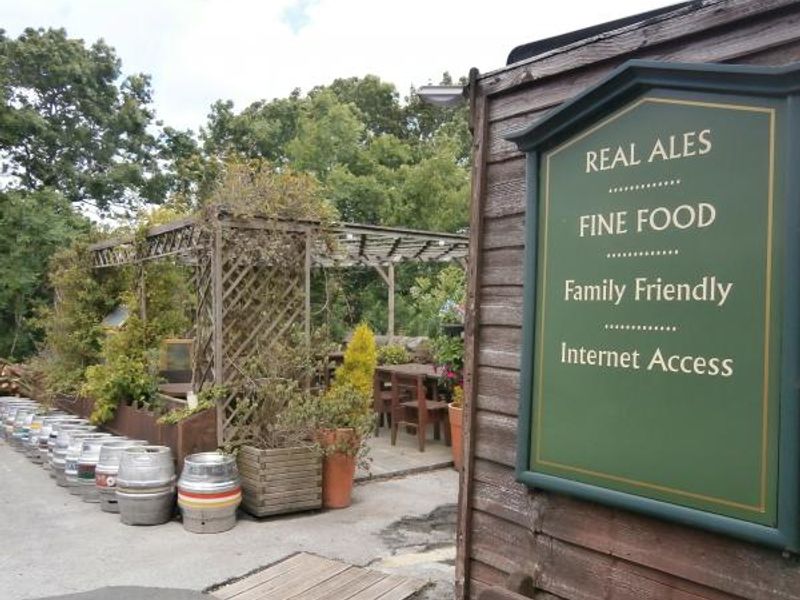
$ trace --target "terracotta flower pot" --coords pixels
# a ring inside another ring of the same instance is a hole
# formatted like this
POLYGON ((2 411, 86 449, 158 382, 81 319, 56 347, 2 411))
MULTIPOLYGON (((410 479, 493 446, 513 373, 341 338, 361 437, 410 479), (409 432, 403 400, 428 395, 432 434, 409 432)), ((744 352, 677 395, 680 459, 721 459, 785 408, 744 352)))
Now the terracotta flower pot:
MULTIPOLYGON (((350 506, 356 465, 356 456, 351 452, 335 451, 325 455, 323 459, 322 500, 323 508, 345 508, 350 506)), ((323 430, 318 433, 318 441, 323 448, 344 443, 349 446, 357 446, 358 442, 353 429, 339 429, 335 430, 323 430)))
POLYGON ((454 407, 451 403, 448 407, 451 436, 451 447, 454 465, 455 469, 460 472, 463 466, 462 431, 463 407, 454 407))

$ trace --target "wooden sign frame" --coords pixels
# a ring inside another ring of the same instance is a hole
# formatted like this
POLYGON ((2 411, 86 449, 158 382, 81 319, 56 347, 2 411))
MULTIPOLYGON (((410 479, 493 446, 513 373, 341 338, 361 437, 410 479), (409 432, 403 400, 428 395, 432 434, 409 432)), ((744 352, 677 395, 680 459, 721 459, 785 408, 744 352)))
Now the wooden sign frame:
POLYGON ((798 393, 800 372, 800 175, 788 165, 800 165, 800 65, 776 68, 703 64, 665 63, 633 60, 626 63, 599 84, 556 109, 542 120, 507 137, 527 154, 527 197, 523 327, 516 478, 528 486, 566 494, 738 537, 753 542, 791 551, 800 550, 800 399, 798 393), (538 254, 541 226, 539 219, 542 203, 539 190, 543 155, 646 94, 655 92, 701 96, 762 98, 780 110, 780 138, 776 143, 774 169, 780 184, 776 189, 783 217, 772 224, 779 229, 780 246, 776 248, 778 269, 773 275, 780 280, 782 314, 777 328, 779 355, 776 398, 778 403, 774 455, 770 459, 776 482, 775 517, 767 524, 653 498, 644 493, 634 493, 580 480, 578 476, 561 475, 532 468, 532 437, 538 416, 534 414, 536 344, 537 336, 537 268, 543 259, 538 254))

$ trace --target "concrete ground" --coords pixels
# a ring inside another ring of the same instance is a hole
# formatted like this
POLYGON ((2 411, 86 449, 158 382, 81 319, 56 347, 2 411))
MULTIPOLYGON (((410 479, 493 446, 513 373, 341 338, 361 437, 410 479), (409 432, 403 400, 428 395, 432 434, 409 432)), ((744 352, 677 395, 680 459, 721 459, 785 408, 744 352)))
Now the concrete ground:
POLYGON ((178 521, 155 527, 132 527, 121 524, 117 515, 109 514, 56 486, 46 472, 0 441, 0 596, 5 600, 20 600, 87 591, 106 586, 142 586, 202 590, 276 561, 296 551, 306 551, 358 565, 430 580, 434 584, 419 597, 440 600, 452 598, 455 510, 458 484, 456 471, 445 469, 394 479, 364 483, 355 487, 350 509, 305 513, 259 521, 242 514, 234 530, 217 535, 199 535, 186 532, 178 521))

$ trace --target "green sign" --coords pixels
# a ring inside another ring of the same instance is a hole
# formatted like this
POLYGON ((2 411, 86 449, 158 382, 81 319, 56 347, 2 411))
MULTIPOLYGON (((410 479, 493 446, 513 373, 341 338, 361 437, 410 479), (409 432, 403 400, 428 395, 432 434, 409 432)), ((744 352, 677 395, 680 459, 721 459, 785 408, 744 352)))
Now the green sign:
POLYGON ((780 517, 780 478, 785 248, 784 131, 787 123, 786 99, 739 93, 697 93, 676 73, 672 85, 648 86, 609 101, 614 86, 601 85, 591 112, 580 98, 570 120, 570 106, 555 114, 547 132, 529 149, 530 211, 523 384, 520 476, 522 481, 716 528, 785 547, 793 545, 780 517))

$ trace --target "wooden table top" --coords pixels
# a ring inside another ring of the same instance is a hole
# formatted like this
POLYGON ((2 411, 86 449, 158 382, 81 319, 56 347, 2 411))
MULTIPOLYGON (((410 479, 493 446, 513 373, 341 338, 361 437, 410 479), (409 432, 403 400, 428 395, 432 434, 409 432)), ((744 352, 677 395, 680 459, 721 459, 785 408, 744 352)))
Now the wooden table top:
POLYGON ((390 373, 397 373, 405 375, 417 376, 421 375, 427 377, 438 378, 439 374, 436 369, 435 365, 428 363, 404 363, 406 364, 390 365, 380 365, 376 367, 376 371, 380 371, 390 373))

